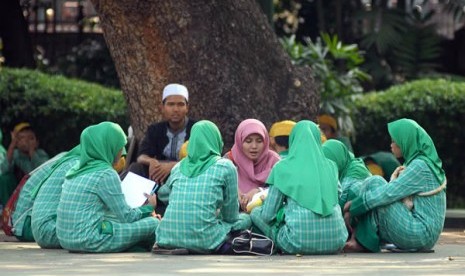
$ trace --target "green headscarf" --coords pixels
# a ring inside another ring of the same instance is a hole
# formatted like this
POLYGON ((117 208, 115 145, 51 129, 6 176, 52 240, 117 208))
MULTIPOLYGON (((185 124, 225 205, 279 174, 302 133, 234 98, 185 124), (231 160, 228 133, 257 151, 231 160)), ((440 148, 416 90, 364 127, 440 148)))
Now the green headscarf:
POLYGON ((58 159, 54 161, 54 163, 51 167, 49 172, 39 181, 41 182, 37 184, 31 192, 31 195, 32 199, 35 199, 42 185, 46 182, 56 169, 66 162, 72 159, 80 156, 80 145, 78 145, 71 150, 65 153, 62 153, 61 157, 56 156, 58 159))
POLYGON ((66 174, 67 179, 73 178, 80 175, 104 169, 111 168, 119 151, 122 150, 127 142, 126 136, 124 132, 118 124, 110 122, 103 122, 99 124, 90 126, 83 130, 80 139, 80 158, 79 163, 66 174))
POLYGON ((418 158, 426 162, 428 166, 436 177, 439 182, 443 183, 445 179, 445 173, 442 167, 442 162, 439 157, 433 142, 431 138, 423 128, 418 123, 413 120, 404 118, 388 123, 388 131, 393 141, 398 145, 401 151, 407 167, 414 159, 418 158))
POLYGON ((320 131, 317 125, 313 122, 304 120, 297 123, 291 131, 289 143, 289 154, 286 159, 281 160, 274 166, 266 183, 273 185, 286 195, 294 200, 301 206, 323 216, 331 215, 338 201, 337 188, 338 181, 337 174, 337 169, 334 163, 325 157, 323 153, 321 144, 320 131))
POLYGON ((200 175, 219 159, 221 158, 221 154, 223 147, 223 143, 219 129, 213 122, 206 120, 202 120, 193 125, 187 149, 187 157, 180 162, 180 169, 183 174, 189 177, 194 177, 200 175))
POLYGON ((362 180, 372 175, 366 167, 362 159, 354 157, 353 153, 351 153, 343 143, 339 141, 334 139, 330 139, 323 144, 322 148, 324 153, 326 157, 335 162, 337 166, 339 174, 339 181, 347 177, 362 180))

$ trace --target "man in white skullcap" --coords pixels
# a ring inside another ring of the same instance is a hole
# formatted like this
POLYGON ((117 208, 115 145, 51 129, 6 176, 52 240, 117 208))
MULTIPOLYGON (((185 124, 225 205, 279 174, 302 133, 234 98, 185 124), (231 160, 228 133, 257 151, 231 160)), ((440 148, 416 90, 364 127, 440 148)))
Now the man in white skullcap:
POLYGON ((187 88, 183 85, 175 83, 167 85, 163 91, 161 109, 164 119, 162 122, 151 124, 148 128, 144 138, 141 143, 138 152, 137 163, 132 163, 128 170, 145 177, 149 178, 159 183, 164 183, 173 167, 179 160, 179 152, 182 145, 189 138, 192 125, 197 121, 187 118, 189 97, 187 88))

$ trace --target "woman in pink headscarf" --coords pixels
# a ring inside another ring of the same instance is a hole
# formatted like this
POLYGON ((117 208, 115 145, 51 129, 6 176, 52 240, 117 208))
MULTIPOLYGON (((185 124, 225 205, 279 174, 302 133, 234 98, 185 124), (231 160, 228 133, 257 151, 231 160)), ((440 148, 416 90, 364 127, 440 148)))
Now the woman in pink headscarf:
POLYGON ((239 198, 242 210, 246 210, 247 205, 255 194, 261 190, 259 188, 264 187, 267 178, 273 166, 279 159, 278 154, 269 149, 269 136, 266 128, 260 120, 252 119, 246 119, 240 123, 235 133, 235 142, 230 152, 226 156, 233 161, 238 170, 239 198))

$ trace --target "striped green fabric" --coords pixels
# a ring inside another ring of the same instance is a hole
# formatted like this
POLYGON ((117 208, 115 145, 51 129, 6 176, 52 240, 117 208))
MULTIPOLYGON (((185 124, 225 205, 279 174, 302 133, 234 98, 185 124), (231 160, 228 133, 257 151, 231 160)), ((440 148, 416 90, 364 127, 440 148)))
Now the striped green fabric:
POLYGON ((42 185, 36 196, 32 210, 31 219, 32 231, 36 242, 43 248, 59 248, 61 247, 58 239, 56 235, 56 225, 57 209, 60 198, 62 187, 66 174, 73 166, 77 164, 79 160, 79 156, 74 156, 74 158, 69 159, 57 167, 51 174, 47 174, 48 178, 42 185))
POLYGON ((65 180, 57 210, 56 233, 62 247, 67 250, 89 252, 121 252, 140 242, 149 242, 154 240, 154 233, 159 221, 152 217, 143 217, 150 216, 150 212, 143 213, 142 208, 132 208, 127 205, 121 189, 121 184, 118 174, 109 165, 108 169, 99 170, 81 174, 73 178, 65 180), (103 233, 102 224, 105 220, 112 225, 112 231, 103 233))
MULTIPOLYGON (((372 230, 378 232, 381 240, 394 244, 400 248, 405 249, 431 249, 437 241, 443 228, 445 218, 446 204, 446 195, 444 190, 435 195, 422 197, 416 194, 433 190, 439 186, 438 180, 425 161, 418 158, 410 163, 397 179, 389 183, 379 176, 369 177, 364 183, 366 186, 364 191, 352 201, 352 205, 350 211, 352 216, 359 216, 366 213, 368 218, 378 226, 372 230), (409 210, 401 200, 409 196, 413 196, 414 209, 409 210)), ((356 238, 362 240, 363 236, 356 238)))
POLYGON ((168 180, 160 189, 158 193, 159 199, 165 201, 170 200, 162 221, 156 231, 156 239, 158 246, 166 248, 185 248, 200 253, 210 253, 225 241, 229 232, 233 230, 246 229, 251 226, 250 217, 246 214, 239 214, 237 174, 236 168, 230 160, 221 158, 212 165, 205 171, 196 177, 189 178, 181 172, 179 164, 174 167, 168 180))
POLYGON ((335 204, 333 214, 324 217, 300 206, 297 202, 286 196, 278 189, 274 186, 270 186, 268 195, 263 206, 255 208, 251 214, 252 223, 261 230, 266 235, 272 238, 279 249, 288 254, 334 254, 339 252, 344 246, 348 236, 347 230, 345 226, 340 207, 335 204), (272 227, 279 209, 282 207, 285 201, 287 202, 284 206, 284 223, 278 230, 272 227))

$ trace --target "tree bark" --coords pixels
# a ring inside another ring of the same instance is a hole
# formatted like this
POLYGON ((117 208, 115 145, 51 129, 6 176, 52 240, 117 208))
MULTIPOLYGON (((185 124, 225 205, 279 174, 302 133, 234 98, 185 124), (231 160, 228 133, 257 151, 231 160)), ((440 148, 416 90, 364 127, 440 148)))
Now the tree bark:
POLYGON ((190 117, 198 119, 207 119, 216 123, 222 132, 226 148, 232 145, 234 131, 241 120, 248 118, 256 118, 262 121, 268 126, 275 121, 285 119, 315 119, 318 107, 319 99, 309 67, 293 67, 289 58, 282 48, 256 1, 244 0, 227 1, 213 0, 138 0, 92 0, 100 18, 105 37, 116 66, 122 87, 129 107, 130 120, 138 139, 142 136, 148 124, 162 119, 159 109, 163 87, 169 83, 176 82, 186 85, 190 93, 189 98, 190 117))

